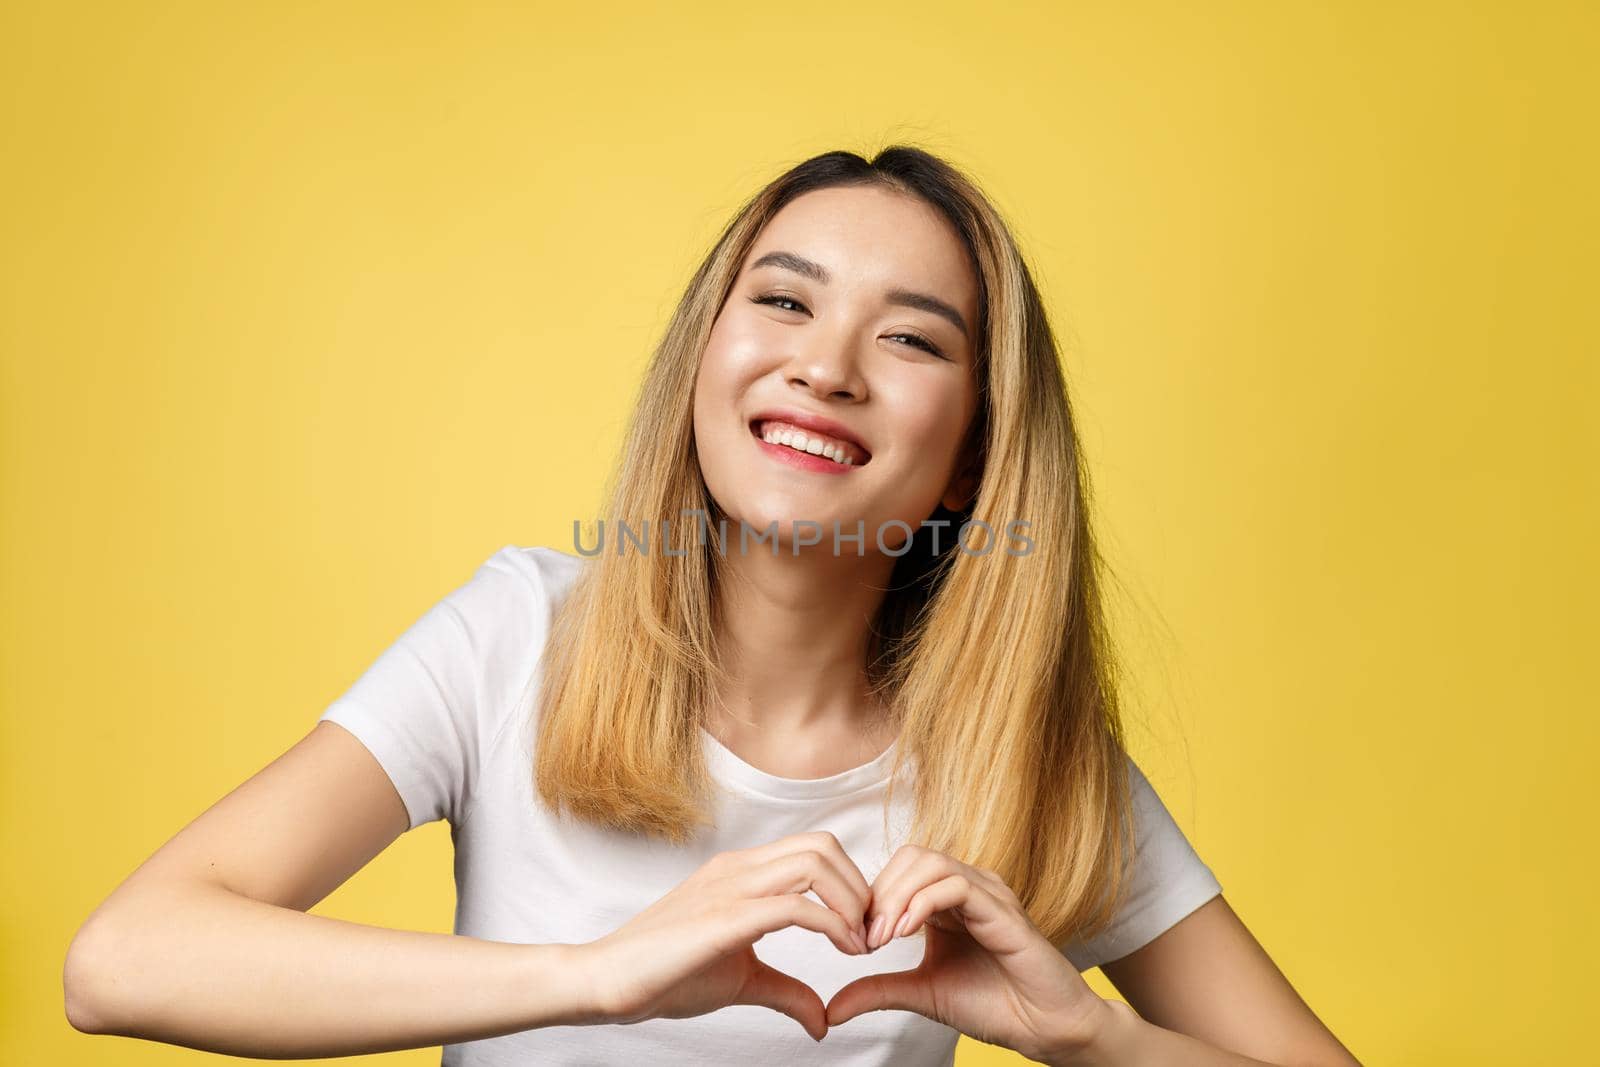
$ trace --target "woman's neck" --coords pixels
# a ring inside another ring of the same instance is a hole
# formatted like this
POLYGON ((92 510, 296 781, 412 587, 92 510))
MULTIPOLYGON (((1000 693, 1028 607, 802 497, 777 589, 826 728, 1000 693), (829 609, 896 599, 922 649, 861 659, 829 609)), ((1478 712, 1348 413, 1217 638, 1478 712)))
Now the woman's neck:
POLYGON ((718 590, 718 653, 729 680, 722 691, 714 694, 705 728, 748 763, 783 777, 816 778, 868 762, 889 746, 896 730, 867 686, 865 665, 871 622, 879 609, 893 557, 776 557, 760 552, 729 558, 729 578, 718 590))

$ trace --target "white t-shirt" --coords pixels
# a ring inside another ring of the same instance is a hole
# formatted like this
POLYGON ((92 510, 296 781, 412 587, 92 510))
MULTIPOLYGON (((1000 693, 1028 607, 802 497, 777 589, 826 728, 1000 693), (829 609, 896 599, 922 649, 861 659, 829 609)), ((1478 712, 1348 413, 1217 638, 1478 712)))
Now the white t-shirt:
MULTIPOLYGON (((909 828, 912 790, 907 780, 895 789, 890 841, 882 833, 882 798, 896 745, 866 764, 822 779, 778 778, 741 760, 706 731, 700 731, 717 791, 715 823, 685 847, 588 825, 535 803, 531 777, 532 722, 513 711, 539 666, 553 611, 588 559, 549 548, 506 545, 412 625, 320 716, 349 730, 372 752, 397 787, 414 827, 443 817, 452 827, 457 895, 454 932, 483 939, 524 944, 590 942, 623 925, 721 851, 749 847, 802 831, 831 830, 870 883, 886 864, 909 828)), ((820 1046, 792 1019, 765 1007, 736 1005, 691 1019, 653 1019, 628 1025, 552 1026, 443 1047, 442 1067, 515 1067, 647 1063, 748 1064, 753 1054, 768 1063, 823 1062, 855 1066, 951 1065, 959 1032, 910 1011, 872 1011, 831 1029, 820 1046)), ((1131 890, 1112 926, 1093 939, 1059 946, 1081 971, 1125 955, 1147 943, 1222 890, 1137 767, 1130 761, 1138 847, 1131 890)), ((763 961, 809 984, 826 1003, 841 986, 863 974, 913 968, 922 959, 923 937, 899 938, 867 956, 842 954, 823 934, 794 926, 764 935, 753 947, 763 961)))

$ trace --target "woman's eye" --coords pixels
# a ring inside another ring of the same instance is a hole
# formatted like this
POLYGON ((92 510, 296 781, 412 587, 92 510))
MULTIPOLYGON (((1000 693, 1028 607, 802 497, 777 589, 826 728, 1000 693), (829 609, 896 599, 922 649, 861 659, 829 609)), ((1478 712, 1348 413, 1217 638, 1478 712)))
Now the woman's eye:
MULTIPOLYGON (((793 308, 780 308, 784 310, 792 310, 807 311, 806 306, 794 298, 779 294, 766 294, 748 298, 753 304, 777 306, 785 304, 793 305, 793 308)), ((889 336, 899 339, 904 339, 910 346, 922 349, 942 359, 947 359, 935 344, 920 335, 912 333, 900 333, 889 336)))
POLYGON ((901 338, 907 338, 913 346, 921 348, 941 358, 945 358, 938 348, 929 341, 917 334, 902 333, 890 336, 901 338))
POLYGON ((750 298, 751 303, 776 306, 784 303, 796 305, 794 309, 784 308, 782 310, 805 310, 805 306, 793 298, 777 294, 770 294, 750 298))

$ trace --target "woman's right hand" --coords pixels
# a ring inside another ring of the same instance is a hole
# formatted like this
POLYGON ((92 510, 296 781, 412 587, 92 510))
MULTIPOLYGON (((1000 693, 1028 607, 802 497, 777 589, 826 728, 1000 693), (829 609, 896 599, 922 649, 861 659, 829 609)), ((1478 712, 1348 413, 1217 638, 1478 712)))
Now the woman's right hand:
POLYGON ((626 1024, 652 1018, 689 1018, 735 1004, 763 1005, 794 1018, 819 1042, 827 1031, 825 1007, 818 994, 803 982, 765 964, 753 953, 753 943, 766 933, 797 925, 826 935, 842 951, 853 955, 867 952, 863 919, 870 902, 871 887, 832 833, 821 831, 791 835, 762 846, 718 853, 668 893, 614 932, 583 946, 606 1020, 626 1024), (813 890, 827 907, 804 896, 813 890))

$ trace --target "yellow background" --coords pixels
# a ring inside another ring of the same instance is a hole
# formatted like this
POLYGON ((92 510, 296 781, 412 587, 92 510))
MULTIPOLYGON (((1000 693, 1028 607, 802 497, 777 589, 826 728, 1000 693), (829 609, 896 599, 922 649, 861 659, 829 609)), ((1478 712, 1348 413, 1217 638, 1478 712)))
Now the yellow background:
MULTIPOLYGON (((0 1060, 12 1064, 212 1063, 202 1052, 73 1032, 63 1015, 59 967, 71 933, 118 881, 191 818, 290 745, 403 628, 504 543, 571 545, 571 519, 592 517, 645 359, 692 268, 739 201, 786 166, 818 151, 912 141, 970 168, 1015 224, 1050 301, 1099 495, 1098 521, 1126 590, 1117 610, 1135 672, 1134 751, 1242 916, 1320 1015, 1367 1064, 1594 1063, 1579 1017, 1592 1007, 1594 691, 1596 495, 1596 291, 1595 8, 1585 4, 1311 3, 493 5, 27 3, 0 15, 3 473, 3 953, 0 1060)), ((452 899, 448 828, 437 822, 404 837, 318 910, 383 925, 449 931, 452 899)), ((961 1064, 1015 1063, 1015 1055, 962 1040, 961 1064)), ((415 1050, 382 1062, 437 1064, 438 1050, 415 1050)))

